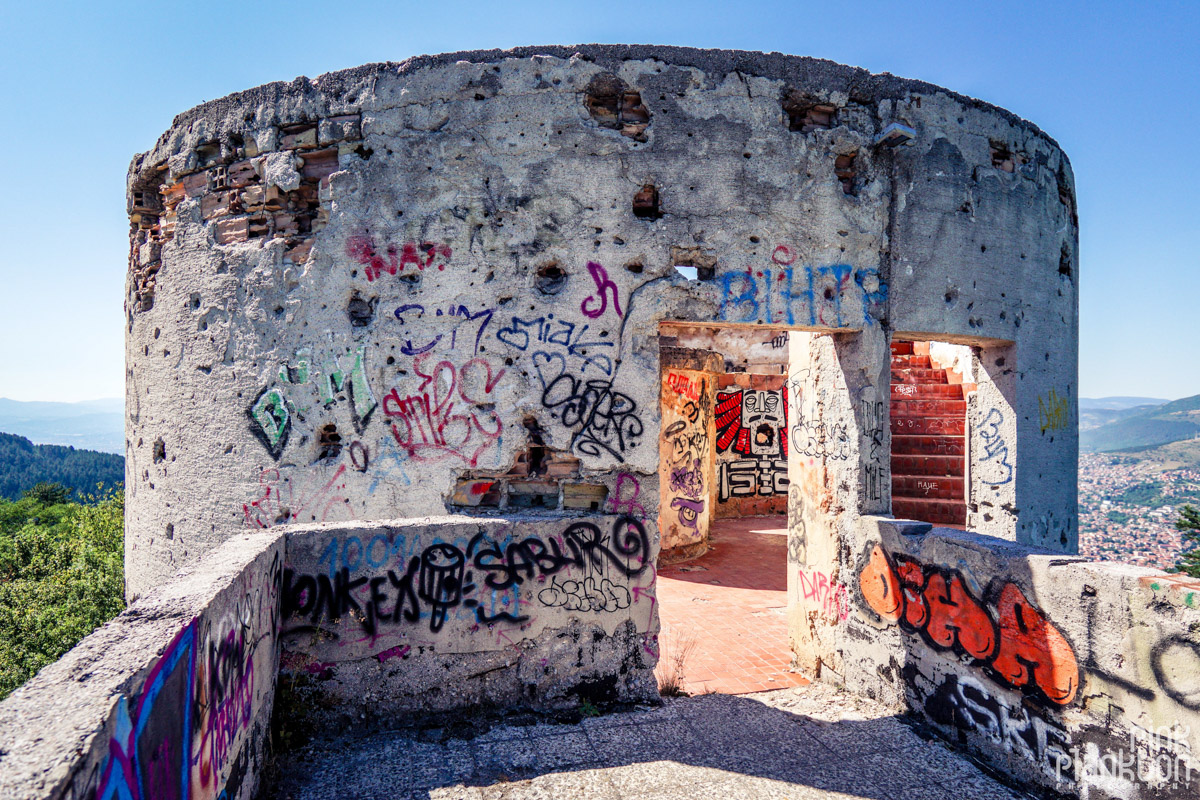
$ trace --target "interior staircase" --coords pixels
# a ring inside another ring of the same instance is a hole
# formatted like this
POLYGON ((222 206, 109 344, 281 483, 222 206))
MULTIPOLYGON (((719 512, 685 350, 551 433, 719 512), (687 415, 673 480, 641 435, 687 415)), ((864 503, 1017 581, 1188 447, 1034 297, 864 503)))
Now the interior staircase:
POLYGON ((963 384, 951 384, 948 370, 933 368, 926 343, 892 342, 891 359, 892 509, 894 516, 945 525, 966 526, 966 502, 964 484, 966 457, 965 429, 966 405, 963 384))

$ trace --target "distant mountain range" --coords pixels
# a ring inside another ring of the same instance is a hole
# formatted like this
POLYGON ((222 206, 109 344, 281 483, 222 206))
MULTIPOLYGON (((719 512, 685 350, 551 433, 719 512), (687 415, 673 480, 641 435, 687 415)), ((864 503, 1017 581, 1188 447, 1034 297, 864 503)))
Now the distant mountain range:
POLYGON ((38 444, 54 444, 111 453, 124 454, 124 400, 116 398, 74 403, 56 402, 26 402, 0 398, 0 431, 23 436, 38 444))
POLYGON ((1080 400, 1080 449, 1085 452, 1109 452, 1142 450, 1200 437, 1200 394, 1168 402, 1145 398, 1103 398, 1099 400, 1080 400), (1115 401, 1125 401, 1124 407, 1118 407, 1115 401))
POLYGON ((111 488, 124 480, 124 458, 117 455, 54 445, 35 445, 26 438, 0 432, 0 498, 17 499, 26 491, 41 482, 59 483, 83 495, 95 493, 99 483, 111 488))

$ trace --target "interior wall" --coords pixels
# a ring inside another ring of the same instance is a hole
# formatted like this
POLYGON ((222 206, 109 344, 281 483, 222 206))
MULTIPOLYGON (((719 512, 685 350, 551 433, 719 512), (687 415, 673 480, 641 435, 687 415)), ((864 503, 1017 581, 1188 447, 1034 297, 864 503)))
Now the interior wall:
POLYGON ((714 476, 715 468, 713 409, 715 392, 717 357, 677 356, 673 359, 664 357, 660 402, 662 417, 659 451, 659 477, 660 491, 659 524, 662 550, 670 557, 698 554, 704 550, 709 537, 715 494, 714 476), (690 364, 710 369, 690 369, 667 365, 671 363, 690 364))
POLYGON ((729 373, 719 376, 714 417, 716 426, 716 518, 755 516, 787 513, 788 459, 786 376, 782 374, 729 373))

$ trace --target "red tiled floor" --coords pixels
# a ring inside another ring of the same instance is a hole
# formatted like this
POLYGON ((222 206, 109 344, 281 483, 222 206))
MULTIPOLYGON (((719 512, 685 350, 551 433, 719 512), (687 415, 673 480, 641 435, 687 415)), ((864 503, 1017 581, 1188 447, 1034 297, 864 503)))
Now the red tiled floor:
POLYGON ((662 627, 659 639, 660 659, 656 673, 661 684, 674 670, 674 664, 682 655, 681 688, 692 695, 708 692, 739 694, 808 684, 807 678, 788 670, 791 661, 786 622, 786 575, 787 541, 785 516, 721 519, 712 524, 710 551, 696 560, 660 568, 656 590, 662 627))

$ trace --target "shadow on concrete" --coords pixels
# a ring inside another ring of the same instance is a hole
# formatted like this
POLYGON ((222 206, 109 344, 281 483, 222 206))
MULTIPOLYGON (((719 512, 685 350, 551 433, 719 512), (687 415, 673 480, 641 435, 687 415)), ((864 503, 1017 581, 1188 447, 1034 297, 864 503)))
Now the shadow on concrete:
POLYGON ((663 707, 602 715, 571 724, 499 725, 473 737, 434 741, 442 731, 429 729, 320 740, 278 760, 279 779, 263 796, 283 799, 348 797, 517 799, 522 798, 595 798, 599 800, 718 797, 723 798, 868 798, 872 800, 1004 799, 1022 797, 980 772, 974 765, 896 715, 870 716, 879 709, 824 686, 747 696, 709 695, 668 701, 663 707))

